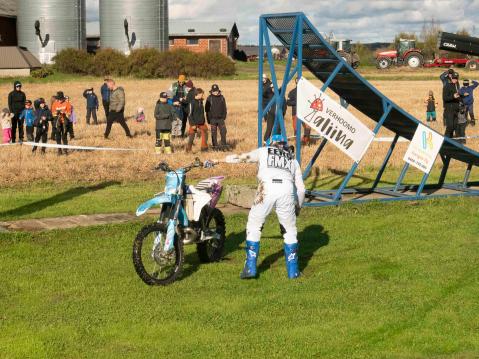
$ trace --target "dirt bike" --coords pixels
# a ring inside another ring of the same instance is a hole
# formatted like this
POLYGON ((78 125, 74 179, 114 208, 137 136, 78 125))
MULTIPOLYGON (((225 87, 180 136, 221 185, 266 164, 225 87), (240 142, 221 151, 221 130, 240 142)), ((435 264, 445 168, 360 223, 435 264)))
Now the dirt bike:
POLYGON ((139 277, 148 285, 167 285, 180 278, 184 257, 183 245, 188 244, 196 244, 196 248, 200 261, 204 263, 218 261, 222 258, 225 241, 225 219, 222 213, 216 206, 222 192, 222 183, 224 176, 209 178, 200 182, 196 186, 186 185, 186 174, 195 167, 211 167, 215 164, 209 160, 203 164, 198 158, 191 165, 175 170, 171 169, 165 161, 161 163, 154 169, 166 172, 165 190, 139 206, 136 212, 137 217, 143 215, 153 206, 161 206, 160 216, 156 223, 145 226, 138 233, 133 244, 133 263, 139 277))

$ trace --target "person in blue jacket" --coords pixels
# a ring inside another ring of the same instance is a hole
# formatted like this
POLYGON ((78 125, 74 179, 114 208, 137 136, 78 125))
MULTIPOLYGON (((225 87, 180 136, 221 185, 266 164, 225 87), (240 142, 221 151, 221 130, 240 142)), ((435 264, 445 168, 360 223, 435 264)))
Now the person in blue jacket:
POLYGON ((465 107, 465 113, 466 119, 471 126, 475 126, 475 120, 473 107, 474 101, 473 92, 479 85, 478 81, 473 81, 471 86, 469 80, 465 79, 461 88, 459 92, 461 96, 463 103, 465 107))
POLYGON ((108 118, 109 112, 110 99, 111 91, 108 86, 109 79, 104 79, 104 83, 101 87, 100 91, 102 99, 102 103, 104 110, 106 119, 108 118))
POLYGON ((34 110, 32 106, 32 101, 30 100, 26 100, 24 109, 21 113, 19 117, 20 120, 24 120, 25 122, 26 128, 27 140, 31 142, 34 140, 34 130, 35 114, 34 110))
POLYGON ((86 100, 86 122, 89 126, 90 122, 90 118, 93 117, 94 124, 96 125, 98 124, 97 117, 97 111, 99 107, 98 97, 97 96, 94 92, 93 88, 89 88, 91 89, 86 89, 83 94, 83 96, 86 100))

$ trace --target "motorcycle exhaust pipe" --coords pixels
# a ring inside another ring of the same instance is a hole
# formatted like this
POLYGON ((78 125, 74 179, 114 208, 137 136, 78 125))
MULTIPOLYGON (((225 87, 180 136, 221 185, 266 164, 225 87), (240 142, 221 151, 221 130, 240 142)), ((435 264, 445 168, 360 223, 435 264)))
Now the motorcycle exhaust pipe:
POLYGON ((183 229, 184 236, 183 243, 187 245, 195 243, 197 241, 198 235, 196 231, 192 228, 188 227, 183 229))

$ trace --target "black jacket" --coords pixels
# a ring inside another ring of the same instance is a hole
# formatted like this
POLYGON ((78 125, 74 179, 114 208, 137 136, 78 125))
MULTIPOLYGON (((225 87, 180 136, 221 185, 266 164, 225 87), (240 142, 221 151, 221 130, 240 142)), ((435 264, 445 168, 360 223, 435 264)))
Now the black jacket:
POLYGON ((453 96, 458 92, 457 87, 455 84, 451 83, 447 83, 443 88, 443 95, 444 107, 445 111, 450 112, 448 111, 454 112, 459 111, 459 102, 461 101, 460 97, 456 98, 453 96))
POLYGON ((208 96, 205 106, 206 116, 209 124, 211 120, 225 120, 227 116, 227 109, 226 102, 224 96, 220 94, 216 96, 212 95, 208 96))
POLYGON ((9 93, 8 98, 8 103, 9 111, 14 114, 18 115, 22 112, 25 107, 26 96, 24 92, 22 91, 18 91, 15 89, 9 93))
POLYGON ((176 117, 176 113, 172 105, 158 101, 156 105, 154 114, 156 121, 156 130, 163 131, 171 131, 172 127, 172 123, 176 117))
POLYGON ((264 84, 263 82, 262 94, 263 92, 263 102, 262 100, 263 110, 267 106, 273 97, 274 95, 273 87, 272 83, 268 78, 264 84))
POLYGON ((36 118, 34 124, 34 125, 37 129, 37 131, 45 132, 46 131, 47 133, 49 126, 49 122, 53 122, 53 117, 51 112, 47 105, 43 109, 39 108, 35 113, 36 113, 36 118), (46 121, 42 121, 42 117, 46 117, 46 121))
POLYGON ((292 108, 292 115, 295 116, 296 116, 297 112, 297 87, 294 88, 294 89, 289 92, 287 100, 287 106, 293 107, 292 108))
POLYGON ((204 109, 203 100, 200 100, 194 99, 189 103, 188 114, 188 119, 190 126, 204 125, 205 121, 205 116, 204 109))

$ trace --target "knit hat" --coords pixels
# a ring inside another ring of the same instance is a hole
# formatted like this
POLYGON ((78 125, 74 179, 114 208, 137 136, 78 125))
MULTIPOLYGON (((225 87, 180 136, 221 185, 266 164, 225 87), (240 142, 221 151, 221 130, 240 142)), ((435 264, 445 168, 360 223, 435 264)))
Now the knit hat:
POLYGON ((459 79, 459 74, 456 72, 454 72, 451 76, 452 79, 459 79))
POLYGON ((465 86, 469 86, 469 80, 468 79, 464 79, 463 81, 463 85, 465 86))
POLYGON ((192 81, 190 80, 188 80, 185 85, 187 86, 185 87, 191 88, 195 87, 194 86, 192 81))
POLYGON ((64 100, 65 98, 64 93, 62 91, 58 91, 56 97, 56 99, 60 100, 64 100))
POLYGON ((21 82, 17 80, 17 81, 14 82, 14 87, 22 86, 22 83, 21 82))
POLYGON ((210 90, 211 94, 213 92, 220 92, 220 89, 218 85, 217 84, 213 84, 211 88, 211 92, 210 90))
POLYGON ((161 92, 160 94, 160 98, 167 99, 168 97, 167 93, 165 92, 161 92))
POLYGON ((185 82, 186 80, 186 76, 184 74, 180 74, 178 78, 178 82, 185 82))
POLYGON ((25 104, 27 104, 31 105, 32 103, 32 101, 31 100, 27 100, 26 99, 25 104))

